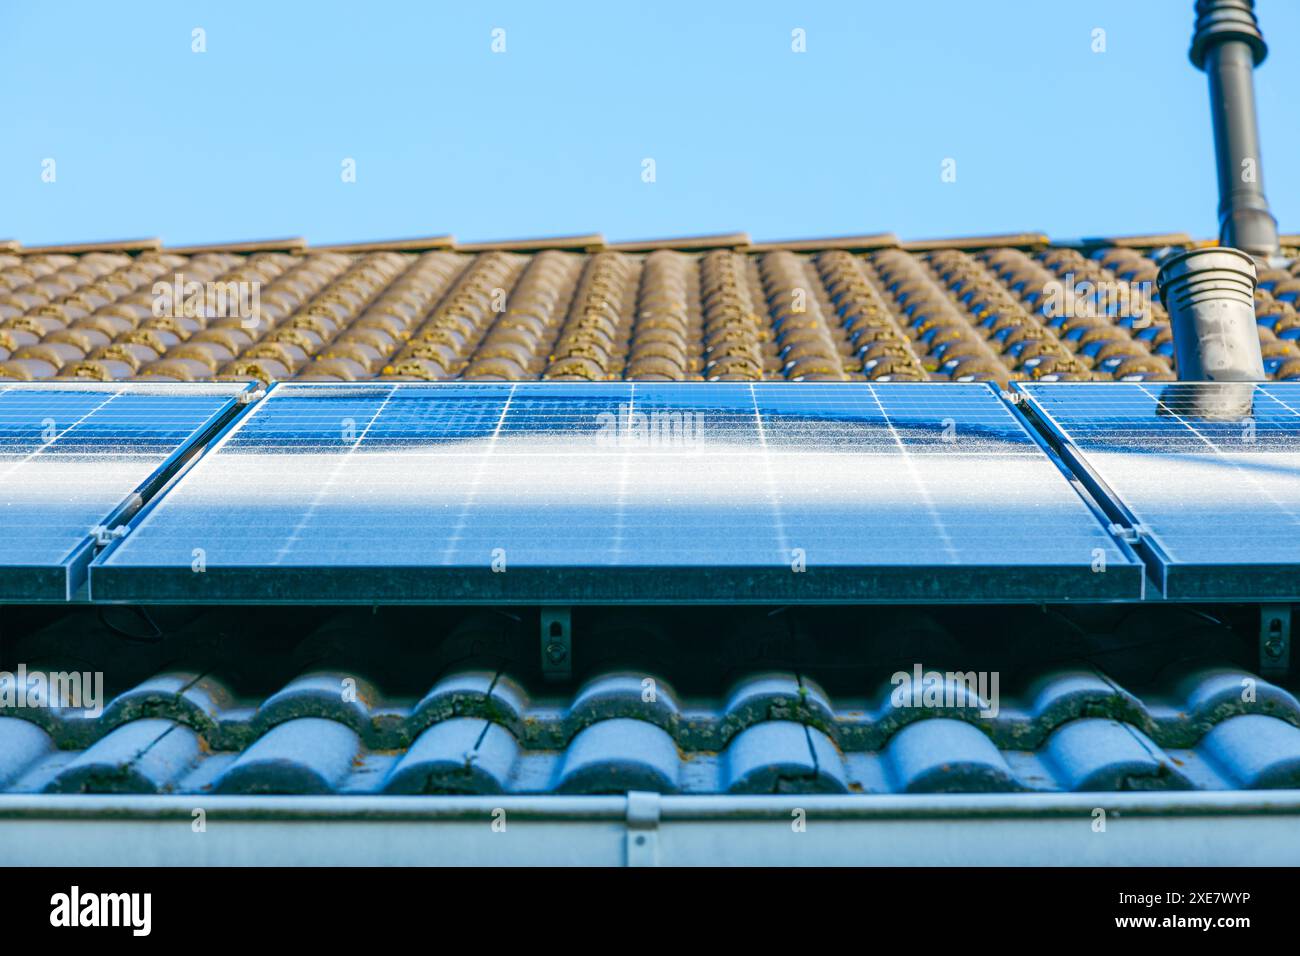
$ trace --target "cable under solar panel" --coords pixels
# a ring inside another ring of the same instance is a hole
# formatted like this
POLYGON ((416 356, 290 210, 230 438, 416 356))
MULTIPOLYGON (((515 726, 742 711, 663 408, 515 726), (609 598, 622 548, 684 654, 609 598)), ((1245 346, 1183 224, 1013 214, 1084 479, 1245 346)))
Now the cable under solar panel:
POLYGON ((1166 597, 1180 599, 1247 600, 1294 600, 1300 597, 1300 383, 1061 384, 1019 385, 1031 412, 1048 428, 1072 467, 1089 482, 1117 520, 1137 530, 1138 550, 1148 562, 1166 597))
POLYGON ((279 385, 238 423, 90 569, 95 600, 539 603, 721 601, 785 602, 1131 600, 1141 596, 1141 562, 1108 534, 1100 518, 994 390, 983 385, 563 383, 279 385))
POLYGON ((248 387, 242 384, 180 385, 73 383, 64 384, 0 383, 0 601, 67 601, 82 582, 93 548, 94 529, 126 520, 184 458, 197 438, 213 429, 235 409, 237 396, 248 387))

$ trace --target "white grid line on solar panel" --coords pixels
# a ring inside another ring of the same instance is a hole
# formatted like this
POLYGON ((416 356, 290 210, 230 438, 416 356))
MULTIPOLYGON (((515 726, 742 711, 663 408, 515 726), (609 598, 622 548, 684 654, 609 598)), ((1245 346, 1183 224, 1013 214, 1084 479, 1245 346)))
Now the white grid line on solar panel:
POLYGON ((496 451, 502 430, 508 418, 516 392, 516 386, 511 384, 502 405, 500 414, 489 438, 484 452, 479 456, 477 465, 474 469, 472 482, 464 497, 456 517, 456 522, 447 538, 443 553, 443 564, 450 563, 462 539, 470 518, 473 505, 482 487, 490 456, 496 451))
MULTIPOLYGON (((622 563, 624 556, 625 533, 627 528, 627 492, 630 479, 631 455, 624 455, 619 465, 614 507, 615 511, 612 532, 613 538, 610 549, 612 562, 616 564, 622 563)), ((637 413, 635 389, 629 390, 628 405, 628 416, 633 416, 637 413)), ((503 410, 503 420, 506 415, 503 410)))
POLYGON ((1268 400, 1277 404, 1296 417, 1300 419, 1300 409, 1284 400, 1284 396, 1289 395, 1294 400, 1300 403, 1300 388, 1288 387, 1265 386, 1256 389, 1256 397, 1262 396, 1268 400))
POLYGON ((346 466, 350 456, 363 444, 369 431, 381 416, 391 400, 393 393, 390 392, 376 409, 364 428, 344 454, 338 458, 337 464, 332 468, 327 479, 320 487, 312 501, 277 554, 277 559, 292 550, 293 544, 297 541, 328 493, 329 489, 337 482, 346 466))
POLYGON ((152 455, 157 447, 168 447, 188 436, 195 426, 194 412, 188 406, 199 399, 203 407, 215 410, 231 397, 219 394, 178 397, 169 407, 159 396, 141 396, 124 390, 104 397, 102 393, 78 394, 60 393, 44 396, 26 392, 16 399, 12 392, 0 396, 0 460, 24 459, 33 455, 78 455, 110 449, 116 454, 138 453, 152 455))
MULTIPOLYGON (((1190 404, 1223 391, 1218 385, 1197 393, 1188 383, 1157 388, 1135 383, 1072 383, 1026 386, 1036 403, 1081 450, 1095 444, 1111 449, 1131 446, 1134 451, 1211 448, 1224 454, 1256 454, 1293 450, 1300 439, 1300 415, 1279 395, 1286 382, 1252 386, 1251 415, 1215 420, 1197 415, 1190 404)), ((1300 384, 1287 391, 1298 396, 1300 384)))
POLYGON ((17 401, 12 399, 13 392, 6 392, 0 399, 0 452, 6 465, 0 472, 0 482, 10 480, 19 469, 55 444, 63 436, 117 398, 120 392, 114 392, 102 399, 99 393, 92 393, 93 401, 85 402, 80 395, 69 395, 73 402, 59 401, 66 396, 54 395, 42 400, 30 393, 21 394, 17 401), (51 413, 59 410, 58 405, 70 406, 71 423, 63 427, 51 413))
POLYGON ((754 426, 758 436, 765 483, 778 551, 784 555, 790 555, 789 538, 781 507, 780 495, 773 470, 771 458, 771 447, 768 442, 763 414, 759 403, 757 387, 751 382, 749 388, 750 398, 753 409, 754 426))
POLYGON ((1300 384, 1274 383, 1259 385, 1186 383, 1158 388, 1134 384, 1082 384, 1029 386, 1026 391, 1058 430, 1076 446, 1109 489, 1160 544, 1170 561, 1192 564, 1286 564, 1300 561, 1300 506, 1300 418, 1285 397, 1300 396, 1300 384), (1225 400, 1247 395, 1249 413, 1220 421, 1189 414, 1198 406, 1223 408, 1225 400))
POLYGON ((622 545, 615 552, 613 528, 627 451, 616 410, 633 388, 526 383, 517 386, 411 385, 277 389, 196 466, 107 559, 107 565, 189 566, 193 548, 203 548, 208 566, 278 563, 296 567, 329 564, 483 566, 498 547, 508 550, 510 565, 609 565, 624 555, 640 564, 772 565, 791 561, 767 515, 773 499, 755 478, 765 463, 771 467, 790 548, 804 548, 810 562, 936 564, 965 564, 1089 564, 1097 547, 1117 563, 1127 562, 1060 473, 985 386, 927 385, 943 395, 884 393, 876 400, 868 385, 755 387, 761 407, 791 407, 789 389, 799 389, 796 411, 848 409, 876 420, 859 423, 889 434, 877 411, 930 424, 926 441, 942 442, 941 425, 952 418, 960 439, 967 416, 984 430, 985 453, 918 456, 916 479, 901 487, 888 456, 827 449, 815 427, 805 428, 801 455, 762 454, 752 414, 741 415, 750 386, 636 384, 637 407, 701 414, 735 414, 727 429, 703 430, 703 447, 664 446, 639 453, 623 487, 622 545), (916 488, 924 488, 944 511, 953 549, 914 532, 916 488), (282 546, 340 454, 347 454, 346 481, 338 481, 287 553, 282 546), (514 411, 550 407, 558 401, 561 415, 514 411), (475 451, 447 450, 453 434, 475 451), (502 443, 528 444, 503 460, 502 443), (604 445, 594 418, 604 413, 607 432, 604 445), (490 456, 491 481, 478 477, 490 456), (393 442, 405 443, 408 453, 394 456, 393 442), (363 443, 355 435, 373 417, 363 443), (279 432, 293 429, 292 444, 279 432))
MULTIPOLYGON (((1021 426, 989 395, 989 407, 965 410, 960 425, 951 418, 951 398, 901 402, 892 396, 886 406, 865 385, 863 395, 835 401, 781 394, 819 386, 774 384, 755 387, 768 410, 821 415, 838 412, 859 414, 858 422, 794 421, 774 417, 766 426, 765 441, 772 454, 801 453, 807 438, 840 438, 842 446, 857 453, 881 453, 893 458, 900 443, 920 454, 985 454, 994 444, 1001 454, 1037 455, 1039 450, 1030 442, 1008 445, 999 433, 1009 427, 1018 430, 1021 426), (981 441, 981 432, 990 428, 1000 432, 991 440, 981 441)), ((461 444, 465 439, 499 431, 508 436, 543 419, 557 430, 576 432, 634 426, 636 419, 611 401, 631 402, 633 384, 564 386, 559 383, 527 383, 534 397, 517 403, 518 413, 499 423, 502 398, 496 385, 422 386, 443 389, 447 402, 395 421, 377 423, 369 430, 367 445, 401 454, 404 445, 461 444), (617 412, 620 419, 599 418, 617 412)), ((259 451, 276 452, 337 442, 343 447, 352 443, 359 417, 367 416, 368 393, 350 388, 337 394, 338 407, 319 414, 299 407, 272 415, 264 413, 232 438, 233 445, 259 451), (354 397, 358 403, 350 407, 345 400, 354 397)), ((664 403, 663 395, 641 393, 642 406, 651 417, 655 412, 691 410, 705 436, 757 437, 747 384, 659 386, 655 389, 673 389, 682 401, 664 403)), ((524 454, 531 457, 549 452, 532 446, 524 454)), ((952 386, 948 389, 974 388, 976 395, 987 390, 982 386, 952 386)), ((296 393, 280 386, 280 402, 296 393)), ((498 458, 515 453, 497 448, 498 458)), ((569 454, 567 447, 550 453, 569 454)), ((465 454, 477 458, 477 448, 465 454)))
MULTIPOLYGON (((1296 469, 1295 505, 1288 504, 1267 482, 1259 479, 1239 458, 1244 454, 1258 454, 1265 449, 1258 449, 1258 427, 1256 420, 1258 395, 1262 394, 1259 389, 1252 389, 1252 413, 1245 421, 1250 423, 1249 427, 1237 426, 1238 437, 1250 450, 1226 450, 1215 440, 1205 433, 1209 429, 1190 420, 1182 403, 1170 403, 1170 414, 1208 447, 1214 455, 1226 460, 1237 475, 1250 484, 1251 488, 1270 502, 1278 514, 1300 527, 1300 468, 1296 469)), ((1300 449, 1296 439, 1300 438, 1300 427, 1288 428, 1291 447, 1300 449)), ((1143 392, 1155 402, 1160 400, 1147 386, 1140 386, 1143 392)), ((1300 456, 1296 456, 1296 462, 1300 466, 1300 456)), ((1299 418, 1294 426, 1300 426, 1299 418)))
MULTIPOLYGON (((908 470, 909 476, 916 487, 928 515, 943 543, 944 550, 952 561, 958 558, 957 550, 932 498, 927 491, 914 463, 896 427, 890 422, 889 426, 891 435, 908 470)), ((872 394, 876 401, 885 420, 889 422, 889 417, 874 388, 872 394)))
POLYGON ((155 386, 139 389, 123 384, 111 387, 79 388, 13 387, 0 391, 0 566, 57 566, 99 524, 242 388, 237 386, 166 392, 155 386))

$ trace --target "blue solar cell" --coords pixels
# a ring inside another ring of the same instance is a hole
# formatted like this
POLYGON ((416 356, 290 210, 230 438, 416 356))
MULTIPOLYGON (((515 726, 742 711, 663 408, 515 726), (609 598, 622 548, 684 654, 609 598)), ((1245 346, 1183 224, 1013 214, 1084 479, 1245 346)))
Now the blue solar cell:
POLYGON ((93 530, 148 485, 152 477, 223 413, 231 410, 242 385, 0 384, 0 600, 66 600, 89 559, 89 538, 93 530))
POLYGON ((523 384, 279 385, 230 432, 91 569, 92 595, 106 599, 337 601, 878 600, 1120 599, 1140 596, 1141 571, 994 390, 983 385, 527 383, 523 384))
POLYGON ((1294 599, 1300 595, 1300 383, 1080 384, 1022 384, 1030 407, 1060 442, 1063 451, 1104 497, 1116 517, 1142 531, 1144 553, 1169 597, 1220 599, 1294 599))

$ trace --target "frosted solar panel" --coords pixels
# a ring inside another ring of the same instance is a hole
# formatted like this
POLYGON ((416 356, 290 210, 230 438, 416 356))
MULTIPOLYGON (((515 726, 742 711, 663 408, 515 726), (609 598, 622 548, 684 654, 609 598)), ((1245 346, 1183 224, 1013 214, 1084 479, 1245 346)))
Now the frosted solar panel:
POLYGON ((1294 599, 1300 596, 1300 383, 1173 383, 1023 384, 1029 406, 1121 521, 1140 530, 1141 549, 1169 597, 1225 600, 1294 599))
POLYGON ((1141 565, 1107 533, 1101 521, 996 392, 984 385, 563 383, 278 385, 91 568, 92 595, 105 600, 510 602, 695 601, 1093 600, 1136 598, 1141 588, 1141 565))
POLYGON ((215 385, 62 384, 0 383, 0 600, 66 600, 81 581, 90 554, 92 529, 110 520, 114 513, 138 504, 197 437, 234 409, 236 395, 247 387, 241 384, 215 385))

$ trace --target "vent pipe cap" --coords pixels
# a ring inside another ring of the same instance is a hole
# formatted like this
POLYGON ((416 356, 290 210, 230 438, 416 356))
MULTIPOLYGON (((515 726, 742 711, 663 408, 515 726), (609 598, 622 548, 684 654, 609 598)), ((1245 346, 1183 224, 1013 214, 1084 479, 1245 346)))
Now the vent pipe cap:
POLYGON ((1254 65, 1258 66, 1266 57, 1267 49, 1254 12, 1254 0, 1197 0, 1195 29, 1189 56, 1193 64, 1199 69, 1204 70, 1208 50, 1214 44, 1230 40, 1245 42, 1251 49, 1254 65))
POLYGON ((1178 375, 1180 381, 1224 381, 1257 382, 1266 380, 1255 315, 1254 296, 1257 279, 1254 262, 1249 255, 1234 248, 1216 247, 1188 251, 1164 261, 1157 277, 1160 298, 1170 316, 1178 375))

